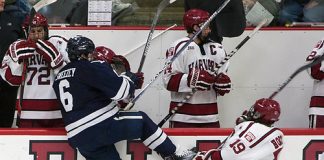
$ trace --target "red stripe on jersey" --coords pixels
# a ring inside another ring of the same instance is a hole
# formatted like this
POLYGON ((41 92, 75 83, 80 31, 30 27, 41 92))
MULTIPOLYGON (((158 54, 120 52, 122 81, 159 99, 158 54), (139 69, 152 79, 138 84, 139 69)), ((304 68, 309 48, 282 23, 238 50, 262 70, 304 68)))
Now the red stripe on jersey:
POLYGON ((249 123, 249 124, 244 131, 242 131, 239 135, 240 138, 245 134, 254 123, 255 122, 253 122, 249 123))
POLYGON ((167 90, 171 91, 178 92, 178 91, 180 84, 183 74, 184 73, 180 73, 172 76, 171 77, 168 83, 167 90))
POLYGON ((8 67, 5 72, 5 77, 6 81, 13 85, 20 85, 22 82, 22 77, 20 76, 16 76, 12 74, 11 69, 12 68, 8 67))
POLYGON ((274 128, 272 129, 261 137, 260 139, 250 146, 248 147, 252 148, 256 146, 257 145, 267 137, 275 131, 280 129, 277 128, 274 128))
MULTIPOLYGON (((217 114, 218 112, 218 110, 217 103, 205 104, 189 104, 185 103, 182 107, 181 106, 177 112, 178 113, 182 114, 197 115, 206 115, 217 114)), ((170 111, 176 107, 178 103, 176 102, 171 102, 170 107, 170 111)))
POLYGON ((310 107, 323 107, 324 109, 324 97, 318 96, 314 96, 312 97, 311 98, 310 107))
MULTIPOLYGON (((181 44, 188 42, 188 40, 185 40, 180 42, 175 46, 174 53, 175 54, 177 54, 179 47, 181 44)), ((180 49, 181 49, 181 48, 180 47, 180 49)))
POLYGON ((321 64, 320 62, 319 64, 317 64, 312 67, 311 68, 311 76, 315 79, 319 80, 323 80, 324 78, 324 72, 320 70, 321 64))
MULTIPOLYGON (((60 105, 61 106, 58 100, 52 100, 48 99, 44 100, 40 99, 24 99, 22 102, 23 110, 45 111, 49 111, 56 110, 60 109, 60 105)), ((16 107, 19 107, 19 100, 16 100, 16 107)))

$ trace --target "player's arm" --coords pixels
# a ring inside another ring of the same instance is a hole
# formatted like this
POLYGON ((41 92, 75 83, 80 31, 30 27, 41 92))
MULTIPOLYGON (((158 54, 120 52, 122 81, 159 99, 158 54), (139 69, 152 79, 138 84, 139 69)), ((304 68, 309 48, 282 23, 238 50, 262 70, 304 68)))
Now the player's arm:
POLYGON ((122 75, 118 75, 112 68, 109 64, 103 61, 94 61, 90 63, 94 64, 92 69, 90 69, 86 75, 89 75, 86 77, 81 77, 83 78, 91 85, 95 87, 99 90, 102 90, 108 98, 112 99, 117 101, 125 99, 130 98, 134 95, 135 88, 138 82, 138 80, 136 76, 132 73, 126 73, 122 75))
MULTIPOLYGON (((189 64, 184 64, 185 61, 183 55, 187 54, 184 52, 179 55, 164 71, 163 76, 163 82, 166 89, 170 91, 177 92, 191 92, 193 88, 194 89, 201 90, 210 90, 212 85, 215 81, 215 77, 211 74, 204 70, 201 70, 193 68, 187 73, 185 70, 185 66, 189 64)), ((175 45, 179 47, 172 47, 172 46, 167 50, 166 55, 167 62, 170 60, 181 46, 175 45)))
POLYGON ((63 57, 62 55, 57 49, 50 41, 46 40, 44 40, 38 39, 36 42, 37 49, 36 47, 37 54, 38 53, 43 56, 43 57, 50 65, 50 67, 54 69, 57 68, 61 67, 63 64, 63 57))
POLYGON ((21 84, 22 66, 22 62, 35 54, 36 46, 34 42, 26 40, 17 40, 10 45, 3 59, 3 61, 1 67, 1 75, 4 80, 9 84, 13 86, 18 86, 21 84))
MULTIPOLYGON (((306 62, 311 62, 315 60, 319 57, 323 55, 324 53, 324 39, 323 39, 319 41, 311 52, 306 59, 306 62)), ((318 64, 311 67, 309 72, 311 77, 317 80, 323 80, 324 78, 324 62, 322 62, 318 64)))

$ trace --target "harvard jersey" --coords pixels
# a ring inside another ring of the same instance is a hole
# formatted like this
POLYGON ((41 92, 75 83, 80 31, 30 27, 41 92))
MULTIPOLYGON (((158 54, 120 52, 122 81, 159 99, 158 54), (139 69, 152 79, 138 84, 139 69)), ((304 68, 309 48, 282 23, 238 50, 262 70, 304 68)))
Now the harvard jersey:
POLYGON ((62 113, 68 137, 71 138, 90 127, 94 126, 103 121, 116 114, 119 110, 115 102, 116 101, 127 98, 135 91, 135 85, 125 76, 120 76, 115 73, 109 64, 103 61, 94 61, 90 62, 86 60, 79 60, 69 63, 63 67, 57 75, 53 87, 58 98, 63 106, 62 113), (87 94, 83 92, 87 90, 87 94))
MULTIPOLYGON (((227 56, 221 44, 208 42, 202 45, 198 45, 194 42, 191 42, 184 50, 165 70, 163 76, 163 81, 164 85, 167 90, 171 91, 171 98, 170 111, 189 94, 192 90, 187 84, 187 78, 192 69, 197 67, 198 69, 210 71, 212 73, 226 72, 229 63, 225 63, 219 70, 220 62, 227 56)), ((169 121, 200 124, 207 123, 214 123, 219 121, 218 115, 218 111, 216 99, 217 99, 217 95, 214 89, 206 91, 197 91, 175 114, 169 121)), ((185 44, 189 40, 188 36, 173 43, 166 53, 166 61, 169 61, 185 44)))
POLYGON ((247 121, 241 123, 235 127, 233 133, 226 139, 224 144, 221 150, 221 156, 223 160, 276 160, 279 153, 283 147, 283 138, 284 136, 281 130, 277 128, 265 126, 265 125, 251 121, 247 121))
MULTIPOLYGON (((322 62, 318 64, 311 67, 309 72, 311 77, 314 79, 312 96, 311 98, 309 114, 310 116, 310 128, 324 128, 324 76, 324 61, 322 61, 322 62)), ((307 62, 311 62, 315 60, 317 56, 318 57, 324 55, 324 38, 318 42, 314 48, 311 53, 307 58, 306 60, 307 62)))
MULTIPOLYGON (((42 55, 37 53, 37 48, 32 56, 28 58, 28 60, 24 90, 22 104, 22 109, 19 103, 20 88, 17 97, 17 101, 16 105, 18 109, 18 113, 20 116, 20 123, 17 125, 20 127, 62 127, 63 125, 62 116, 60 112, 60 106, 53 89, 52 85, 54 81, 55 73, 66 63, 63 63, 55 69, 51 68, 48 62, 46 62, 42 55)), ((13 56, 19 54, 18 52, 24 52, 24 50, 28 50, 28 46, 20 45, 20 41, 23 40, 19 40, 10 45, 10 49, 5 56, 3 61, 2 66, 0 73, 3 79, 7 81, 9 84, 18 86, 22 83, 21 81, 23 64, 14 60, 13 56)), ((68 62, 67 55, 65 50, 67 42, 64 38, 56 36, 57 37, 50 37, 47 41, 53 45, 46 46, 52 51, 57 51, 63 56, 64 60, 68 62)))

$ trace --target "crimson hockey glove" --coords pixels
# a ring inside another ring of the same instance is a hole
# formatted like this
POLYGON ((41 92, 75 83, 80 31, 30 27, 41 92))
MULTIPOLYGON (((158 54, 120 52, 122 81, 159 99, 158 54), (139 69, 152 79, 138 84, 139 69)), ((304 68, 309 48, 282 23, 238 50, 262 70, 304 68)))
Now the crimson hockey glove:
POLYGON ((237 125, 243 122, 251 120, 248 115, 250 113, 246 110, 244 110, 241 116, 236 119, 236 125, 237 125))
POLYGON ((223 96, 228 93, 230 92, 231 86, 231 81, 230 77, 223 73, 220 73, 217 77, 213 87, 214 87, 214 88, 219 95, 223 96))
POLYGON ((63 63, 63 57, 61 53, 59 52, 58 51, 52 43, 46 40, 42 40, 38 39, 36 43, 37 47, 37 52, 41 55, 42 55, 45 60, 49 63, 52 68, 56 68, 61 66, 63 63))
POLYGON ((144 81, 144 73, 142 72, 138 72, 134 74, 138 77, 139 81, 138 84, 135 89, 141 89, 143 85, 144 81))
POLYGON ((24 59, 27 59, 35 54, 36 46, 35 42, 34 42, 30 40, 20 40, 15 42, 10 45, 8 51, 10 56, 12 57, 13 61, 20 63, 23 62, 24 59))
POLYGON ((215 83, 215 76, 214 76, 210 74, 206 71, 205 70, 193 69, 188 75, 187 80, 187 84, 190 88, 194 88, 201 91, 210 90, 212 85, 215 83))

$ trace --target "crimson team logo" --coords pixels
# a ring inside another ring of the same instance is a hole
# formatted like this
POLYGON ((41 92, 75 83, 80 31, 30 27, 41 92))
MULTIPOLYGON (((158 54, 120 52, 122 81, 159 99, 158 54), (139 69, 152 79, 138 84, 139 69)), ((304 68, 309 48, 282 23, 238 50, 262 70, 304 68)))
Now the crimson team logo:
POLYGON ((323 160, 324 158, 324 140, 311 140, 305 147, 303 150, 303 160, 323 160))
POLYGON ((61 160, 77 160, 77 151, 72 148, 68 143, 66 140, 30 140, 29 154, 32 155, 34 155, 34 160, 49 160, 50 158, 50 156, 60 156, 61 158, 61 160))

